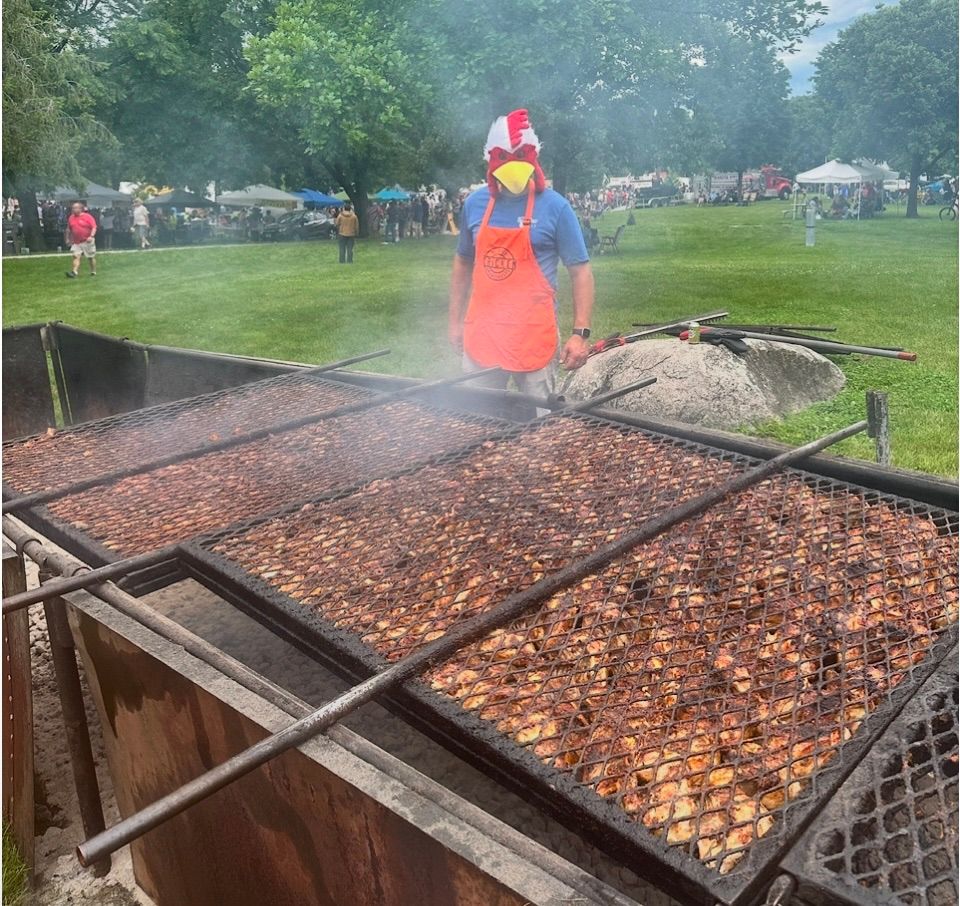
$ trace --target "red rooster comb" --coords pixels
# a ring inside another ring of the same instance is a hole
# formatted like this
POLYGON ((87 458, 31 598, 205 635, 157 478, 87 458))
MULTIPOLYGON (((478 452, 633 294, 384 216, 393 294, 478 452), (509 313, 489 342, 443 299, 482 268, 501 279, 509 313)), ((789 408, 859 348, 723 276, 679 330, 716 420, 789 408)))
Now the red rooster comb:
POLYGON ((497 194, 500 190, 500 184, 493 175, 494 171, 505 163, 514 160, 530 163, 534 168, 533 178, 536 192, 542 192, 545 187, 545 177, 539 162, 538 155, 541 145, 530 123, 528 109, 520 108, 497 118, 491 125, 484 150, 485 157, 488 162, 487 182, 492 194, 497 194))

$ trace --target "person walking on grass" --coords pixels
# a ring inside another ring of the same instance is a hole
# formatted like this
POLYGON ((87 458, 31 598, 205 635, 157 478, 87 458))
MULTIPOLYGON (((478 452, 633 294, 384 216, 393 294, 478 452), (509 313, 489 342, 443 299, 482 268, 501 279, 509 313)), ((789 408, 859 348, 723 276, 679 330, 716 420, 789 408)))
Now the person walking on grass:
POLYGON ((133 216, 133 227, 141 250, 145 249, 150 247, 149 237, 150 221, 148 209, 139 198, 134 204, 132 212, 133 216))
POLYGON ((357 215, 353 212, 351 204, 346 203, 335 219, 335 225, 338 233, 339 251, 339 264, 353 263, 353 252, 355 240, 359 232, 359 221, 357 215))
POLYGON ((73 258, 71 271, 66 272, 66 278, 78 278, 82 256, 88 259, 91 278, 96 276, 96 254, 95 237, 97 230, 96 221, 81 202, 74 202, 71 207, 71 212, 68 218, 65 234, 65 242, 70 248, 73 258))

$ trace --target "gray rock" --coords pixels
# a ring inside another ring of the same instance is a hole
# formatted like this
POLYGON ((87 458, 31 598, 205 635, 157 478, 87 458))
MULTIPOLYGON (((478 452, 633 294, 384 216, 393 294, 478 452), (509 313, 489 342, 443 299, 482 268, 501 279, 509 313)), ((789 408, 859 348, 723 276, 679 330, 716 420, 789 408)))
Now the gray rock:
POLYGON ((802 410, 815 403, 833 398, 845 384, 844 374, 829 360, 806 348, 767 341, 747 340, 748 352, 739 356, 724 347, 701 343, 693 345, 674 339, 644 340, 594 356, 573 377, 563 391, 568 399, 582 400, 651 375, 657 377, 657 384, 615 399, 608 404, 611 408, 718 429, 733 429, 802 410))

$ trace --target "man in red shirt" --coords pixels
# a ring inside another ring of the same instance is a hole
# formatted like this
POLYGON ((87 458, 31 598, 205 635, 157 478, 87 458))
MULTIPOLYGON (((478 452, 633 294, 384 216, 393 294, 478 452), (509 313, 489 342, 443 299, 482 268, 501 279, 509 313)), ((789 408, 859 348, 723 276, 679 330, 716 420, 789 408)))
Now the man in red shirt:
POLYGON ((65 239, 73 255, 72 270, 66 273, 66 278, 77 278, 80 270, 81 258, 86 257, 89 263, 91 277, 96 276, 96 254, 95 237, 97 229, 97 225, 93 216, 87 211, 81 202, 74 202, 71 206, 71 213, 68 218, 65 239))

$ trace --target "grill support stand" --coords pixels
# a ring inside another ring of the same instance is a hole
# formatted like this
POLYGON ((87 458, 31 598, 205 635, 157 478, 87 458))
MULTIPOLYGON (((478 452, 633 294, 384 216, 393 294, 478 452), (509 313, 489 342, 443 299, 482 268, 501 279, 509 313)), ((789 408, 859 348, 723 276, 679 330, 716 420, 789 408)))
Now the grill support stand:
MULTIPOLYGON (((101 796, 91 744, 74 645, 66 615, 66 603, 63 598, 55 597, 43 602, 58 693, 62 711, 71 765, 84 833, 88 835, 101 833, 105 827, 101 796)), ((93 874, 100 878, 109 872, 112 862, 108 853, 92 864, 93 874)), ((41 579, 49 574, 41 571, 41 579)))
POLYGON ((323 732, 367 702, 431 668, 490 631, 519 618, 559 592, 637 546, 660 535, 677 524, 701 514, 724 498, 761 482, 785 468, 867 428, 867 421, 861 421, 768 461, 648 521, 639 528, 549 576, 486 611, 462 621, 438 639, 355 686, 300 720, 254 745, 77 847, 77 858, 87 867, 276 757, 323 732))

